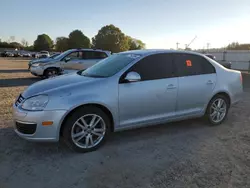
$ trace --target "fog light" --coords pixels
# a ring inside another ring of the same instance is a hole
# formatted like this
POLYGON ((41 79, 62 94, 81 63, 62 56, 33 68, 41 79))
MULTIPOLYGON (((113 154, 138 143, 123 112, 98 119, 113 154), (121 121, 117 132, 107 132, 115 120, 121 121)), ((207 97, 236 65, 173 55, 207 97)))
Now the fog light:
POLYGON ((45 126, 49 126, 53 124, 53 121, 45 121, 41 123, 43 124, 41 125, 45 126))

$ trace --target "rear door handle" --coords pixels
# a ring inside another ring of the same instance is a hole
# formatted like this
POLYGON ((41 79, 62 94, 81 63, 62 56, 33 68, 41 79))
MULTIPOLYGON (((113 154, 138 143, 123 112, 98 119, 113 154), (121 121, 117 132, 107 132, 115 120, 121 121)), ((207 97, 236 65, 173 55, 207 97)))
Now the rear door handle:
POLYGON ((209 85, 213 84, 213 83, 210 79, 207 83, 207 85, 209 85))
POLYGON ((167 89, 175 89, 177 87, 172 84, 169 84, 167 87, 167 89))

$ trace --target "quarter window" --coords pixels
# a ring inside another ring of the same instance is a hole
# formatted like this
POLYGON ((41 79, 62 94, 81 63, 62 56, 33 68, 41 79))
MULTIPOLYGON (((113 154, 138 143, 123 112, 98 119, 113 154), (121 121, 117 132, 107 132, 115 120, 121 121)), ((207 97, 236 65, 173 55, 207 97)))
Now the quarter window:
POLYGON ((175 64, 177 68, 178 74, 180 76, 188 76, 206 74, 210 74, 215 73, 215 69, 212 64, 207 61, 206 59, 201 56, 189 54, 175 54, 175 64))
POLYGON ((173 77, 174 75, 173 65, 172 56, 171 54, 153 54, 155 55, 151 55, 144 58, 131 67, 128 72, 134 71, 140 74, 142 82, 143 81, 152 80, 168 78, 173 77))

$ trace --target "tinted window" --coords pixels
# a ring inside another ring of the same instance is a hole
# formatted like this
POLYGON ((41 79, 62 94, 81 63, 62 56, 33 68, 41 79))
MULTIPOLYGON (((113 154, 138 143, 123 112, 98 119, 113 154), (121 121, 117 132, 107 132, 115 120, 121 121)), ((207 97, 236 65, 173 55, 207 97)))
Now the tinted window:
POLYGON ((83 54, 83 59, 103 59, 107 57, 107 55, 103 52, 89 51, 84 51, 83 54))
POLYGON ((76 51, 71 53, 69 53, 66 57, 65 55, 64 60, 66 58, 70 58, 71 60, 80 59, 81 59, 82 55, 81 52, 76 51))
POLYGON ((103 52, 94 52, 94 58, 97 59, 103 59, 107 57, 107 54, 103 52))
POLYGON ((179 77, 180 76, 188 76, 204 74, 208 74, 215 73, 215 69, 206 59, 202 57, 197 55, 185 54, 175 54, 175 64, 177 68, 179 77))
POLYGON ((151 55, 144 58, 138 62, 133 66, 126 72, 134 71, 140 74, 142 81, 160 79, 173 77, 174 75, 173 65, 172 56, 171 54, 154 54, 156 55, 151 55))

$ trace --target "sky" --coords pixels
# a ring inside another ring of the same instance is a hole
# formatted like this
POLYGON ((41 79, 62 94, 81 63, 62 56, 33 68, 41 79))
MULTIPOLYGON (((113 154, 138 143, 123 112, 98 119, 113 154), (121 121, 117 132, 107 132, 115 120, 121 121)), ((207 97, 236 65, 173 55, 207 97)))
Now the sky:
POLYGON ((240 43, 250 43, 250 0, 69 0, 45 0, 41 1, 35 0, 1 0, 0 5, 1 20, 0 33, 0 40, 7 41, 11 36, 15 36, 16 41, 20 42, 23 38, 32 45, 38 34, 46 33, 54 40, 60 36, 67 36, 73 29, 80 29, 84 34, 90 38, 96 35, 98 31, 101 27, 109 24, 113 24, 121 29, 127 35, 141 40, 145 43, 147 48, 162 48, 166 49, 175 48, 178 41, 180 48, 184 48, 186 43, 188 45, 195 36, 198 36, 190 46, 193 49, 207 48, 207 42, 210 48, 224 47, 230 43, 236 41, 240 43))

